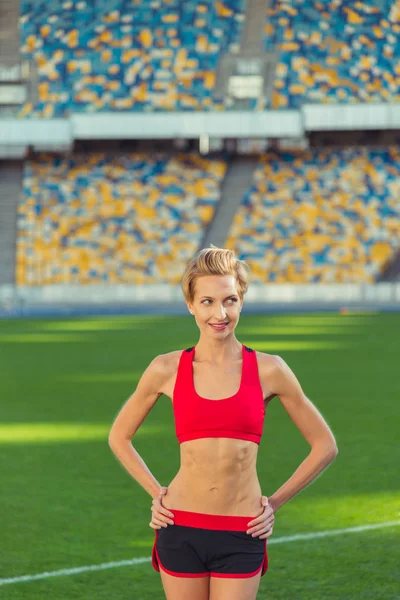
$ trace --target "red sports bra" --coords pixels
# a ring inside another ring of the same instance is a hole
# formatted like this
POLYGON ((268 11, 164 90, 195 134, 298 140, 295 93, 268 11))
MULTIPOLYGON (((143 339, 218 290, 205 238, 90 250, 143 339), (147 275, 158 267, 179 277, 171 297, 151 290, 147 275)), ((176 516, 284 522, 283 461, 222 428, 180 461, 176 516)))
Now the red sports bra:
POLYGON ((253 441, 259 444, 262 435, 265 415, 265 408, 262 388, 259 377, 256 351, 242 344, 242 375, 239 389, 233 396, 218 400, 207 399, 198 395, 194 387, 192 363, 195 351, 195 346, 183 350, 179 362, 178 370, 173 395, 173 407, 176 433, 179 443, 200 438, 215 437, 234 438, 253 441))

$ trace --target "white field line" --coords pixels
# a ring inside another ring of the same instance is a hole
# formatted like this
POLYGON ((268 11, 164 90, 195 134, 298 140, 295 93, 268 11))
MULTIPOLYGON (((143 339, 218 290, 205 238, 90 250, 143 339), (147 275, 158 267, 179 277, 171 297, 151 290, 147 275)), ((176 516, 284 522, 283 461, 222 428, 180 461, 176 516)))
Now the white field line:
MULTIPOLYGON (((0 586, 3 585, 24 582, 29 582, 45 578, 71 575, 91 571, 97 571, 117 567, 135 565, 151 561, 151 555, 150 557, 134 558, 129 560, 125 560, 92 565, 41 573, 33 575, 27 575, 9 578, 0 579, 0 586)), ((323 531, 306 534, 299 534, 268 539, 267 544, 283 543, 301 540, 310 540, 330 536, 351 533, 361 532, 400 525, 400 521, 393 521, 376 524, 372 524, 341 529, 323 531)))

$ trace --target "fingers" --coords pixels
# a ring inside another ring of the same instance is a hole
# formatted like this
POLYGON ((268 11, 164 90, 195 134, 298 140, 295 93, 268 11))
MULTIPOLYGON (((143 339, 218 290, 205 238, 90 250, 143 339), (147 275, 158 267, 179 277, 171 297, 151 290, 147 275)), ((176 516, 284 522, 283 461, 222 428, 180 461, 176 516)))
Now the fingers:
POLYGON ((258 534, 263 533, 274 526, 274 521, 267 521, 253 527, 246 531, 247 535, 251 535, 254 537, 258 534))
POLYGON ((252 527, 261 523, 265 523, 267 521, 274 520, 274 512, 270 506, 267 506, 261 515, 251 521, 247 524, 248 527, 252 527))
POLYGON ((273 534, 273 528, 272 528, 264 534, 259 536, 260 539, 265 539, 269 537, 273 534))
POLYGON ((245 532, 253 537, 262 537, 262 539, 271 536, 275 520, 274 512, 269 505, 267 505, 262 515, 251 521, 248 524, 249 529, 245 532))
POLYGON ((153 499, 151 509, 154 513, 171 517, 172 518, 174 517, 173 513, 163 506, 159 497, 153 499))
POLYGON ((162 527, 166 528, 167 526, 168 528, 168 524, 173 525, 173 521, 169 520, 161 519, 153 516, 151 521, 148 525, 154 529, 159 529, 162 527))
POLYGON ((159 529, 162 527, 166 527, 169 525, 173 525, 174 521, 172 520, 174 517, 173 513, 166 508, 162 506, 161 501, 159 497, 153 499, 151 510, 153 514, 149 526, 155 529, 159 529))
POLYGON ((151 528, 158 529, 162 527, 167 527, 168 525, 172 525, 174 524, 173 520, 169 519, 169 518, 162 515, 157 515, 153 514, 151 521, 149 524, 151 528))
POLYGON ((273 529, 274 523, 272 522, 269 522, 262 524, 262 526, 255 527, 248 531, 246 532, 253 537, 261 537, 263 538, 268 537, 273 534, 273 529), (267 535, 262 535, 262 534, 266 534, 267 535))
POLYGON ((173 524, 173 520, 174 516, 171 512, 166 509, 161 507, 161 509, 153 506, 151 508, 153 515, 152 520, 157 519, 165 522, 166 523, 173 524))

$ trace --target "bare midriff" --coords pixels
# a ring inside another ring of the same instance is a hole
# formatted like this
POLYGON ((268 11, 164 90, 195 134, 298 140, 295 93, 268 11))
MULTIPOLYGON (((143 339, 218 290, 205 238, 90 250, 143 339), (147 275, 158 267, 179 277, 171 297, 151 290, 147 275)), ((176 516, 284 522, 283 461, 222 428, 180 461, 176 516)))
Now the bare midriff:
POLYGON ((173 480, 169 483, 167 495, 163 497, 162 504, 171 509, 184 510, 212 514, 234 516, 255 516, 262 513, 261 498, 262 493, 256 470, 258 444, 244 440, 228 438, 201 438, 180 443, 181 466, 173 480))

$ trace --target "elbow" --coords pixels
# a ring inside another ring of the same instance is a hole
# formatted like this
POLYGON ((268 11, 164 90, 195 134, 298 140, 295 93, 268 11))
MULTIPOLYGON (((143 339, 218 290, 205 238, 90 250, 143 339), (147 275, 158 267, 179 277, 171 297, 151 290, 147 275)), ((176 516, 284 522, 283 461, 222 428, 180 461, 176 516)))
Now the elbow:
POLYGON ((329 460, 332 461, 337 457, 338 453, 338 448, 335 439, 333 438, 327 447, 326 453, 329 460))
POLYGON ((108 437, 108 444, 111 449, 114 447, 115 447, 119 440, 120 439, 116 437, 116 435, 110 432, 109 436, 108 437))
POLYGON ((126 438, 111 432, 110 433, 108 437, 108 444, 111 449, 113 449, 116 447, 128 442, 129 444, 129 439, 126 438))
POLYGON ((108 438, 108 445, 111 447, 115 446, 120 440, 121 437, 119 429, 116 425, 115 422, 111 427, 109 431, 108 438))
POLYGON ((338 449, 337 445, 336 440, 332 432, 330 431, 325 442, 325 446, 327 458, 331 461, 332 461, 337 457, 338 453, 338 449))
POLYGON ((338 453, 338 448, 336 444, 332 447, 332 448, 329 455, 331 459, 332 460, 333 460, 337 457, 338 453))
POLYGON ((314 445, 312 449, 316 451, 320 455, 322 460, 327 461, 328 463, 334 460, 338 454, 338 448, 335 440, 330 440, 328 443, 317 444, 314 448, 314 445))

